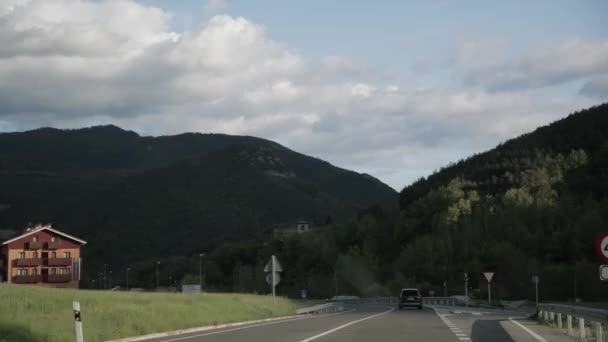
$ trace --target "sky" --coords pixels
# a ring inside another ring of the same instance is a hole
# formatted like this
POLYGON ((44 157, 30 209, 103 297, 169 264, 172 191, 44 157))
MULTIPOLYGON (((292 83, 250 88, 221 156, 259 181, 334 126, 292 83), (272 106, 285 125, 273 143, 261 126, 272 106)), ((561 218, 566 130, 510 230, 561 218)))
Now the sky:
POLYGON ((397 190, 446 165, 588 107, 608 101, 608 1, 396 1, 176 0, 0 0, 0 132, 28 130, 44 126, 75 128, 109 123, 146 135, 164 135, 191 132, 249 135, 270 139, 296 151, 324 159, 337 166, 373 175, 397 190))

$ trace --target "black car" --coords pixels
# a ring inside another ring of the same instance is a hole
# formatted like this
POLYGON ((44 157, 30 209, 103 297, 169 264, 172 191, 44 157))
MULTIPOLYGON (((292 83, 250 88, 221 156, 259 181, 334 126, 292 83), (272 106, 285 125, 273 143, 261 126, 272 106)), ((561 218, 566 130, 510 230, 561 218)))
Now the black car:
POLYGON ((419 290, 415 288, 406 288, 402 289, 399 297, 399 304, 398 308, 401 309, 409 306, 413 307, 417 307, 419 310, 422 309, 422 298, 421 294, 419 290))

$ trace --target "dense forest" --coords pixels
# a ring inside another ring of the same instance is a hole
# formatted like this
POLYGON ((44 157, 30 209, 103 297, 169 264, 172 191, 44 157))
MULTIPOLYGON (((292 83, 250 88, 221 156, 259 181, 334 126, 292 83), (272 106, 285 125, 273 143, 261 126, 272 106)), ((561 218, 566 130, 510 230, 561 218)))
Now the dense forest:
MULTIPOLYGON (((598 266, 601 262, 594 252, 594 241, 598 234, 608 230, 608 103, 570 115, 552 124, 506 142, 489 151, 455 163, 415 182, 401 191, 399 210, 374 207, 359 211, 356 219, 346 223, 317 226, 314 232, 282 239, 254 239, 221 245, 205 255, 203 265, 206 286, 210 289, 223 290, 268 292, 262 268, 271 254, 275 252, 285 269, 279 289, 283 294, 297 296, 300 289, 308 289, 311 296, 323 298, 338 294, 371 296, 394 295, 403 286, 419 286, 427 292, 443 293, 445 283, 448 294, 464 294, 464 272, 469 274, 471 294, 485 299, 486 283, 481 272, 494 271, 493 292, 496 298, 511 299, 534 298, 533 275, 539 275, 541 300, 562 300, 580 298, 587 300, 608 300, 608 284, 599 281, 598 266)), ((199 254, 176 259, 163 270, 164 280, 169 274, 186 282, 198 283, 199 254)), ((142 285, 153 282, 152 266, 140 265, 142 270, 138 276, 142 285)))

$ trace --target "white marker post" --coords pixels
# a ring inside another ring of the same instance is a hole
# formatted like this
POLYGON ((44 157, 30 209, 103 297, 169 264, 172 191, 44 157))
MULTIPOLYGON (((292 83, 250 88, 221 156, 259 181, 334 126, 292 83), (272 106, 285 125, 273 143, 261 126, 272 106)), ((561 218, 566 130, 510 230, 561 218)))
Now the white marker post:
POLYGON ((80 308, 80 303, 74 300, 73 305, 74 314, 75 326, 75 330, 76 342, 82 342, 84 341, 83 337, 83 333, 80 308))

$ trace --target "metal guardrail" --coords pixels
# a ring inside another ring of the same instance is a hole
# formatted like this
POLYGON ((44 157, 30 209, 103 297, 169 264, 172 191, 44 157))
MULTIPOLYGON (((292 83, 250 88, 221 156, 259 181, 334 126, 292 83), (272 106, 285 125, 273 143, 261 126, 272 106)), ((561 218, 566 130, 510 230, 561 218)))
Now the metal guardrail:
POLYGON ((345 304, 356 305, 364 305, 387 304, 392 304, 397 305, 400 298, 396 297, 369 297, 371 298, 367 298, 349 299, 341 300, 339 301, 345 304))
POLYGON ((604 340, 603 326, 608 323, 608 310, 579 306, 556 304, 540 304, 538 307, 538 317, 539 321, 549 323, 556 322, 558 329, 566 329, 569 335, 574 335, 573 324, 573 319, 578 320, 579 330, 579 336, 581 339, 585 339, 587 333, 585 323, 585 319, 594 322, 595 326, 595 338, 597 342, 603 342, 604 340), (565 328, 562 319, 565 314, 566 318, 566 323, 565 328))
POLYGON ((296 310, 296 314, 322 314, 326 313, 339 312, 344 310, 343 303, 341 302, 332 303, 322 304, 307 308, 304 308, 296 310))
MULTIPOLYGON (((492 309, 496 309, 495 307, 487 305, 480 304, 470 301, 466 301, 462 299, 458 298, 450 297, 423 297, 422 299, 424 305, 435 305, 458 306, 478 307, 492 309)), ((371 305, 384 304, 399 305, 399 297, 373 297, 371 298, 365 298, 351 299, 341 300, 342 303, 353 305, 371 305)))

